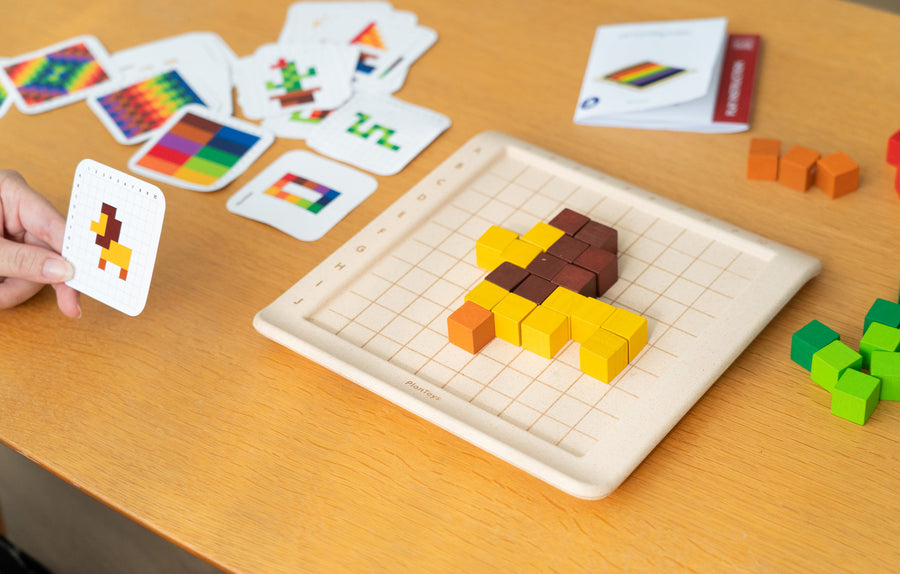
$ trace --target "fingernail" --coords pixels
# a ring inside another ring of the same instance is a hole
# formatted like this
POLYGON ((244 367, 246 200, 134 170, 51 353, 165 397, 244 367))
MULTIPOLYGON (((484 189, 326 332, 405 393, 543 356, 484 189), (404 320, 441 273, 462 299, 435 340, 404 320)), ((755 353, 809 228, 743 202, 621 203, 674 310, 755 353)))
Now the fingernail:
POLYGON ((45 280, 56 283, 68 281, 74 277, 74 268, 71 263, 64 259, 56 258, 50 258, 45 261, 42 270, 42 274, 45 280))

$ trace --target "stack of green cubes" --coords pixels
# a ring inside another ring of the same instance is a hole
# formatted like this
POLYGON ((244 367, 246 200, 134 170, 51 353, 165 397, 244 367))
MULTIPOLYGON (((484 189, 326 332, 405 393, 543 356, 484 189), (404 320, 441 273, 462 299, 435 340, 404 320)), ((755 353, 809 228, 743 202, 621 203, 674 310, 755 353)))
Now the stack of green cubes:
POLYGON ((831 413, 861 425, 867 421, 881 400, 900 400, 900 303, 878 298, 865 316, 864 333, 857 351, 842 342, 838 333, 817 320, 812 321, 792 335, 791 359, 811 373, 812 380, 830 392, 832 397, 831 413))

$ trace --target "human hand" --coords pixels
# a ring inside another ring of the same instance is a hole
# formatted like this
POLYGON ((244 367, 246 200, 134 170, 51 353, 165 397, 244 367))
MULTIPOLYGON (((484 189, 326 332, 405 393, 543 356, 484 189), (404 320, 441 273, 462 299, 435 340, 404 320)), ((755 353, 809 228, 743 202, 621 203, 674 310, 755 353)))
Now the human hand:
POLYGON ((0 170, 0 309, 11 308, 29 299, 47 284, 52 285, 56 292, 58 306, 65 315, 75 318, 81 315, 78 292, 63 283, 73 277, 75 267, 60 255, 65 229, 65 220, 49 201, 30 187, 19 173, 11 170, 0 170))

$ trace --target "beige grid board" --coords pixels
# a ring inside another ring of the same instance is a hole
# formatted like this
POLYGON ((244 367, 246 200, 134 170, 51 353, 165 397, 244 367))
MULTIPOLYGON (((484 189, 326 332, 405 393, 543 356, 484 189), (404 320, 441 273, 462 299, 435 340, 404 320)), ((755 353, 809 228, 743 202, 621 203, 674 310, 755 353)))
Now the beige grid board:
POLYGON ((717 318, 764 267, 765 260, 604 195, 600 189, 587 188, 505 155, 495 162, 395 248, 309 320, 349 342, 416 375, 572 454, 584 455, 611 424, 660 383, 659 378, 692 345, 700 333, 717 318), (492 224, 523 234, 539 221, 547 221, 566 206, 619 230, 619 280, 601 299, 644 316, 648 321, 648 345, 610 385, 579 372, 578 345, 570 341, 552 361, 496 338, 475 356, 447 342, 446 317, 462 304, 464 295, 486 275, 475 263, 474 242, 492 224))

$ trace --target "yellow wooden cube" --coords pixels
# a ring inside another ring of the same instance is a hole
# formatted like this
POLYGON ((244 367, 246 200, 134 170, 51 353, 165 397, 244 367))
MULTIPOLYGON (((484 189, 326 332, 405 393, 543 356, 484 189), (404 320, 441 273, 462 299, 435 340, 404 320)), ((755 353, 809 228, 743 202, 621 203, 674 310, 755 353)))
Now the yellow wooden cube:
POLYGON ((478 266, 489 271, 495 269, 503 260, 501 256, 504 250, 512 241, 518 239, 518 235, 514 232, 505 229, 498 226, 492 225, 476 242, 476 261, 478 266))
POLYGON ((505 289, 487 280, 483 280, 464 296, 464 300, 472 302, 490 311, 510 292, 505 289))
POLYGON ((647 319, 623 309, 616 309, 602 325, 603 329, 613 333, 625 339, 628 344, 628 361, 632 361, 647 343, 647 319))
POLYGON ((562 230, 542 222, 539 222, 530 230, 523 235, 521 239, 538 247, 541 251, 545 251, 557 241, 561 236, 565 234, 562 230))
POLYGON ((612 315, 616 308, 606 303, 594 298, 582 296, 581 301, 572 309, 571 330, 571 338, 577 342, 582 343, 595 333, 608 318, 612 315))
POLYGON ((579 350, 581 371, 605 383, 609 383, 613 379, 623 370, 628 363, 628 345, 626 340, 604 329, 599 329, 582 344, 579 350))
POLYGON ((521 323, 521 335, 522 345, 525 349, 549 359, 553 358, 557 353, 569 340, 567 331, 568 327, 568 318, 563 314, 539 304, 521 323))
POLYGON ((501 255, 501 261, 508 261, 524 269, 528 266, 534 258, 541 253, 541 249, 533 244, 524 241, 520 239, 515 239, 506 246, 501 255))
POLYGON ((533 302, 513 293, 510 293, 493 308, 495 324, 495 335, 517 346, 521 346, 521 323, 537 305, 533 302))
POLYGON ((558 312, 566 316, 566 337, 572 339, 571 324, 572 314, 575 308, 586 298, 582 295, 564 287, 557 287, 543 302, 541 305, 558 312))

